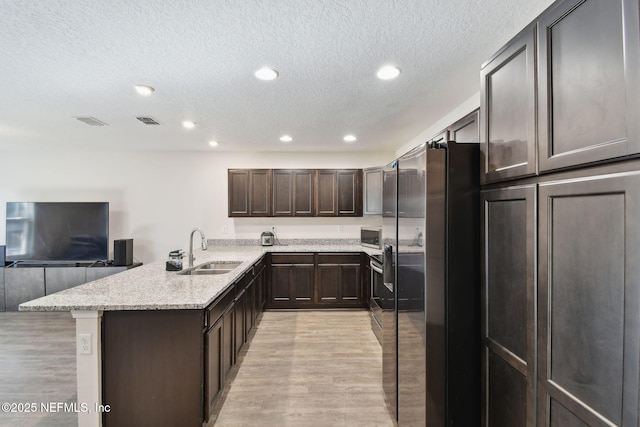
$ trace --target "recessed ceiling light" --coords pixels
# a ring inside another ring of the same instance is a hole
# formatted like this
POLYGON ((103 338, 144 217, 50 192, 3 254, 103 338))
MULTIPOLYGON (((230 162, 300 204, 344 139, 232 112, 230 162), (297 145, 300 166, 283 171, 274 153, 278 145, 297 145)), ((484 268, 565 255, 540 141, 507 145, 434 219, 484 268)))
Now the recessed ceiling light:
POLYGON ((357 140, 356 136, 350 134, 345 136, 344 136, 343 140, 346 142, 355 142, 357 140))
POLYGON ((152 87, 148 85, 136 85, 135 88, 138 94, 145 96, 147 96, 153 93, 155 89, 152 87))
POLYGON ((258 79, 267 81, 276 79, 279 75, 277 71, 267 67, 264 67, 254 72, 254 74, 258 79))
POLYGON ((377 77, 382 80, 390 80, 395 78, 399 76, 401 72, 402 71, 398 68, 390 65, 386 65, 379 69, 376 74, 377 77))
POLYGON ((193 121, 189 121, 187 120, 182 122, 183 127, 188 128, 186 129, 191 129, 195 127, 196 123, 193 121))
POLYGON ((293 140, 291 136, 287 135, 284 135, 280 137, 280 141, 285 142, 291 142, 293 140))
POLYGON ((217 147, 219 145, 217 141, 211 140, 213 141, 209 141, 209 146, 213 147, 217 147))

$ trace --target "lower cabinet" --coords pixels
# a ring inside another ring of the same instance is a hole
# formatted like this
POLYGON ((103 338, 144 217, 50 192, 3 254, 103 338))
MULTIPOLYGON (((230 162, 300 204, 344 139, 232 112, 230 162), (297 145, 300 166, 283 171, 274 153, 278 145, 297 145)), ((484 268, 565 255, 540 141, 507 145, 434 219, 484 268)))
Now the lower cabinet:
POLYGON ((245 343, 245 322, 246 300, 246 293, 245 289, 241 289, 237 294, 235 300, 235 307, 234 305, 235 312, 234 335, 234 360, 237 360, 237 356, 245 343))
POLYGON ((364 308, 366 303, 362 277, 362 264, 367 257, 362 257, 359 253, 272 253, 271 259, 269 295, 266 308, 272 309, 319 308, 364 308))
POLYGON ((319 253, 317 257, 317 303, 341 306, 362 306, 363 302, 363 296, 361 278, 361 265, 360 254, 325 254, 319 253))
POLYGON ((269 303, 269 308, 301 308, 313 304, 314 294, 314 273, 315 269, 314 260, 314 254, 283 254, 271 254, 271 285, 269 303))

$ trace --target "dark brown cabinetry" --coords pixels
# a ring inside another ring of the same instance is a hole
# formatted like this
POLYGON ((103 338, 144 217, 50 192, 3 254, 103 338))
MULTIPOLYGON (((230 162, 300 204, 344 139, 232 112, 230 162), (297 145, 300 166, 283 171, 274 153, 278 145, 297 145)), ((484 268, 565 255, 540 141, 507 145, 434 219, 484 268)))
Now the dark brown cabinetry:
POLYGON ((535 426, 535 365, 536 361, 535 336, 536 332, 535 317, 536 286, 535 279, 536 207, 536 184, 525 186, 482 191, 482 257, 483 261, 482 282, 482 374, 484 381, 482 400, 482 426, 535 426))
POLYGON ((161 310, 157 311, 105 311, 102 318, 103 328, 102 359, 103 402, 108 403, 112 409, 104 414, 104 424, 110 426, 135 425, 167 425, 198 426, 203 424, 204 413, 203 409, 204 349, 203 328, 205 316, 203 310, 161 310))
POLYGON ((229 217, 264 216, 271 216, 271 171, 267 169, 230 169, 228 172, 228 209, 229 217))
POLYGON ((314 216, 315 170, 273 170, 273 216, 314 216))
POLYGON ((316 216, 362 216, 362 170, 318 170, 316 173, 316 216))
POLYGON ((271 270, 269 294, 267 308, 273 309, 312 308, 358 308, 365 307, 366 303, 364 296, 363 282, 361 273, 363 260, 360 253, 272 253, 271 258, 271 270))
POLYGON ((640 351, 640 312, 637 307, 640 296, 640 271, 637 266, 640 254, 640 174, 637 164, 634 170, 624 173, 576 176, 540 184, 538 278, 538 425, 638 426, 638 414, 640 351))
POLYGON ((339 306, 361 307, 363 304, 363 297, 361 277, 361 262, 359 254, 327 254, 319 253, 317 257, 317 303, 339 306))
POLYGON ((638 60, 639 51, 638 36, 638 2, 622 0, 599 1, 595 0, 568 0, 556 4, 538 19, 537 45, 539 50, 538 65, 539 168, 541 172, 624 156, 640 152, 640 140, 638 130, 638 60))
POLYGON ((313 303, 314 299, 314 254, 283 254, 271 254, 271 285, 269 303, 269 308, 294 308, 307 306, 313 303))
POLYGON ((361 169, 336 170, 322 170, 302 169, 298 170, 236 169, 228 169, 228 191, 229 217, 305 216, 362 216, 362 202, 363 194, 361 169))
POLYGON ((235 292, 233 286, 206 310, 207 315, 206 322, 207 328, 205 334, 205 420, 210 417, 212 409, 224 386, 225 379, 233 365, 233 333, 234 311, 234 298, 235 292))
POLYGON ((481 180, 485 183, 529 175, 533 175, 537 172, 536 163, 535 59, 535 24, 524 30, 496 55, 483 65, 481 72, 481 99, 480 114, 482 119, 480 135, 481 149, 481 180))
POLYGON ((454 123, 448 128, 449 136, 448 140, 458 143, 478 143, 480 140, 480 134, 479 111, 477 110, 454 123))

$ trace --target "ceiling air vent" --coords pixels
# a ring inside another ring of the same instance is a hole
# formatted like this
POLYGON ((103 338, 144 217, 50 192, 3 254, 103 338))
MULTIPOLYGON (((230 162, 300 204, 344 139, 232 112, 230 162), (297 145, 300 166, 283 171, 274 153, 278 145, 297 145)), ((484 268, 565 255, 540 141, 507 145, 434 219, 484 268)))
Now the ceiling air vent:
POLYGON ((158 125, 161 124, 154 119, 155 118, 149 117, 137 117, 138 120, 147 125, 158 125))
POLYGON ((92 126, 103 126, 108 125, 108 124, 97 119, 93 117, 74 117, 78 120, 92 126))

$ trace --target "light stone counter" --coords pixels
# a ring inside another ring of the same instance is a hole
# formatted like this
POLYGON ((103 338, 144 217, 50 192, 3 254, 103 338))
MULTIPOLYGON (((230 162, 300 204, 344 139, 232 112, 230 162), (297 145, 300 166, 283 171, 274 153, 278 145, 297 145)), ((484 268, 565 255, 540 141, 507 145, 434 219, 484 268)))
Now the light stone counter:
POLYGON ((380 250, 366 248, 356 244, 311 244, 279 245, 264 247, 256 245, 229 246, 225 245, 210 245, 208 251, 196 251, 194 266, 213 261, 242 261, 241 265, 228 274, 212 275, 182 275, 177 272, 169 272, 165 270, 165 260, 152 263, 21 304, 19 311, 91 311, 204 309, 220 295, 247 269, 268 252, 364 252, 370 254, 379 254, 380 250))

